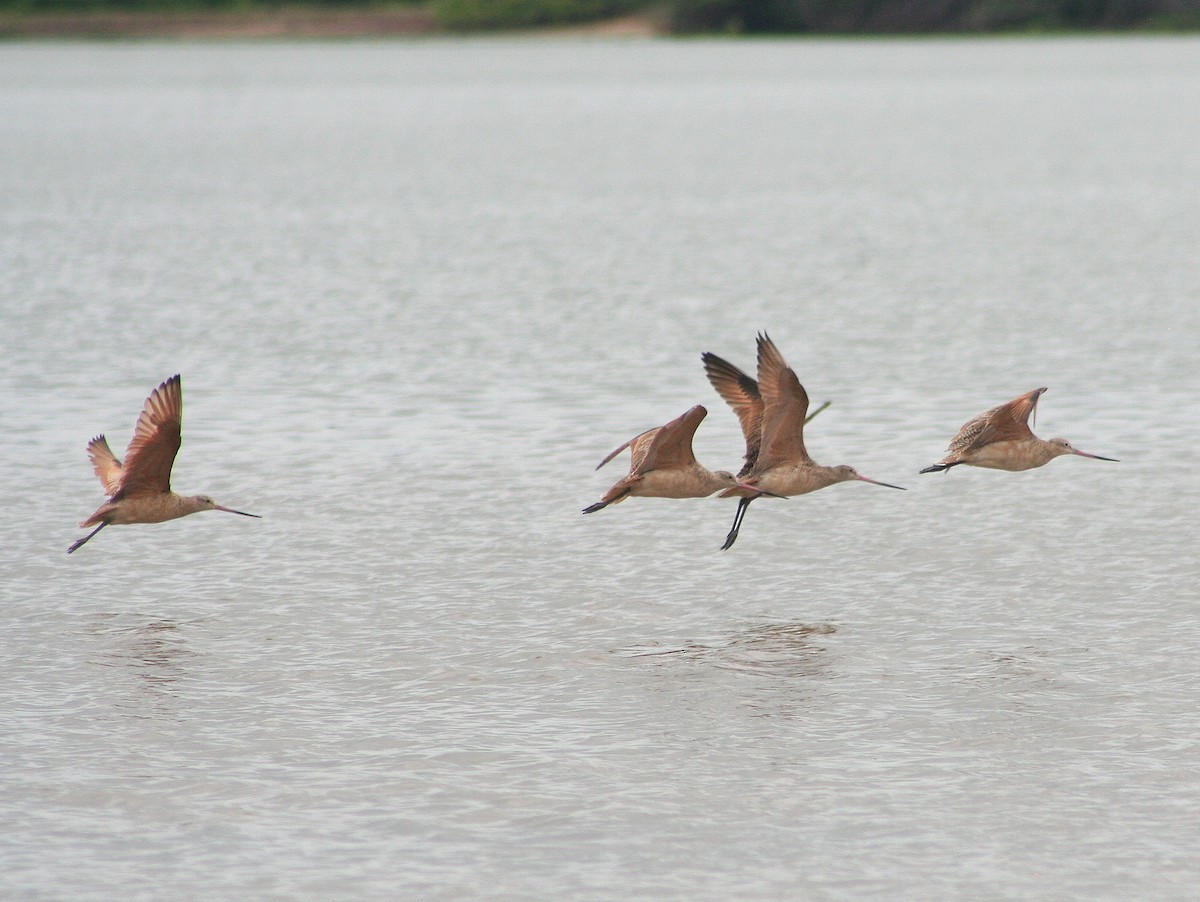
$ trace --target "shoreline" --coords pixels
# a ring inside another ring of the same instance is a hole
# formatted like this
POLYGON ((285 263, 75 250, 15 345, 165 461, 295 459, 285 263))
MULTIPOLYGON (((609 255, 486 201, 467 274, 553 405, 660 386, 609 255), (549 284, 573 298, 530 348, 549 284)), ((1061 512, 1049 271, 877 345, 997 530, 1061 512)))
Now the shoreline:
POLYGON ((662 22, 649 15, 630 15, 596 22, 499 32, 465 32, 443 28, 426 6, 370 6, 342 8, 288 6, 284 7, 239 10, 137 11, 104 10, 73 13, 0 13, 0 40, 27 39, 179 39, 183 40, 270 39, 329 39, 387 37, 464 36, 486 33, 527 35, 539 37, 593 37, 648 38, 667 34, 662 22))
MULTIPOLYGON (((651 11, 592 21, 514 29, 455 29, 439 24, 430 5, 366 5, 349 7, 303 6, 250 7, 241 9, 141 10, 89 10, 73 12, 32 12, 0 10, 0 42, 55 40, 322 40, 437 37, 463 39, 493 36, 554 39, 559 38, 642 39, 669 37, 730 37, 728 33, 674 35, 664 13, 651 11)), ((1112 29, 1037 29, 888 31, 776 33, 737 35, 762 39, 797 38, 840 39, 1074 37, 1098 35, 1149 36, 1193 36, 1200 33, 1200 23, 1147 23, 1139 27, 1112 29)))

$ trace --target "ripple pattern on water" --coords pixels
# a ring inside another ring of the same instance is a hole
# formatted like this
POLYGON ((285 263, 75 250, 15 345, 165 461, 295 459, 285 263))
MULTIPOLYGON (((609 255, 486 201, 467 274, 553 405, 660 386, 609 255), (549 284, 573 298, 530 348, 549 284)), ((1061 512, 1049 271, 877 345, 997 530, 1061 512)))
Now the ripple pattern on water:
POLYGON ((0 467, 6 476, 0 585, 0 896, 24 899, 362 899, 1194 898, 1197 863, 1196 548, 1200 218, 1200 71, 1195 38, 1004 41, 541 42, 9 45, 0 61, 0 467), (806 436, 814 458, 908 487, 904 494, 856 484, 754 506, 734 549, 718 551, 734 511, 730 501, 634 499, 586 518, 578 513, 616 478, 593 467, 613 446, 699 402, 710 408, 695 445, 706 466, 737 469, 742 436, 701 372, 702 350, 752 369, 757 330, 768 329, 823 411, 806 436), (258 522, 208 513, 161 525, 106 530, 71 559, 64 551, 100 497, 82 449, 98 430, 121 446, 149 388, 182 371, 187 410, 175 486, 266 517, 258 522), (1049 385, 1036 428, 1122 462, 1061 460, 1025 475, 975 471, 919 476, 966 418, 1034 386, 1049 385))

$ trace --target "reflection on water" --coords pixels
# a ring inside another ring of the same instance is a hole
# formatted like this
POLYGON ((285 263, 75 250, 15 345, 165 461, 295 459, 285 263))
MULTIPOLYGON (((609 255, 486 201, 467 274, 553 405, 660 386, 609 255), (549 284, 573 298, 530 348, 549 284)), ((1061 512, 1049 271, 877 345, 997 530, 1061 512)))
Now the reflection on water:
POLYGON ((615 654, 626 657, 645 658, 657 661, 672 658, 752 675, 788 678, 803 678, 817 675, 827 666, 826 651, 819 638, 833 634, 838 630, 834 624, 772 623, 755 626, 729 635, 690 641, 680 645, 633 645, 615 650, 615 654))
MULTIPOLYGON (((105 641, 105 649, 88 663, 105 667, 119 668, 136 678, 139 685, 147 692, 158 694, 170 693, 174 684, 186 678, 188 662, 198 655, 187 646, 184 628, 187 624, 169 620, 155 620, 144 624, 132 625, 96 623, 91 632, 105 641)), ((108 615, 119 620, 128 618, 108 615)))

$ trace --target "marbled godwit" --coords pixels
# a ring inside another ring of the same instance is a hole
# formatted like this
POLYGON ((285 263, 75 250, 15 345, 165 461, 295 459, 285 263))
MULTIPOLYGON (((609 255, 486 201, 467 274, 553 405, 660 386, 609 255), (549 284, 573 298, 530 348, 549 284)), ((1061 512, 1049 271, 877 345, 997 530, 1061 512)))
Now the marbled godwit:
POLYGON ((708 415, 705 407, 697 405, 679 417, 662 426, 651 429, 626 442, 609 454, 596 468, 602 467, 625 449, 630 447, 631 461, 629 473, 613 485, 598 502, 584 509, 585 514, 596 512, 629 496, 677 498, 699 498, 706 497, 721 489, 739 486, 737 478, 727 471, 710 471, 697 462, 692 447, 692 439, 700 423, 708 415))
POLYGON ((710 353, 702 355, 706 373, 714 388, 733 408, 741 423, 746 441, 746 463, 739 477, 744 485, 726 489, 720 497, 740 497, 734 523, 721 549, 726 550, 736 541, 746 510, 751 502, 762 494, 789 496, 809 493, 840 482, 855 480, 897 489, 903 488, 863 477, 850 466, 827 467, 817 464, 808 454, 804 445, 803 432, 809 401, 804 388, 767 335, 763 333, 757 337, 758 383, 725 360, 710 353))
POLYGON ((87 446, 89 457, 109 499, 88 518, 80 523, 81 529, 98 524, 96 529, 70 546, 68 554, 74 552, 109 524, 119 525, 162 522, 206 510, 216 510, 253 517, 258 516, 218 505, 207 495, 182 496, 170 491, 170 476, 173 462, 180 446, 182 402, 180 376, 175 375, 160 385, 147 399, 136 423, 134 434, 127 448, 125 464, 115 458, 104 435, 95 436, 87 446))
MULTIPOLYGON (((740 479, 751 472, 757 459, 761 441, 761 429, 764 406, 757 381, 734 365, 714 354, 706 352, 701 355, 707 378, 720 395, 734 411, 742 427, 746 448, 743 466, 737 475, 740 479)), ((821 412, 832 404, 827 400, 805 417, 804 424, 808 423, 821 412)))
POLYGON ((1033 434, 1028 424, 1031 414, 1035 417, 1038 400, 1048 388, 1040 387, 986 412, 965 423, 949 444, 949 454, 938 463, 922 469, 920 473, 945 471, 959 464, 1012 471, 1020 471, 1041 467, 1056 457, 1068 454, 1117 462, 1113 459, 1079 451, 1063 438, 1043 440, 1033 434))

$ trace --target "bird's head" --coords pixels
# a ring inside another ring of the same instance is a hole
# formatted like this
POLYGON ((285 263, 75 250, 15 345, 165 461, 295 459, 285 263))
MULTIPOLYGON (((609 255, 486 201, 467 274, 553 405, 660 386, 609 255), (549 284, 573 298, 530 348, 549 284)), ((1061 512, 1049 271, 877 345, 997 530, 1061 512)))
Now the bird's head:
POLYGON ((260 515, 252 514, 236 510, 217 504, 210 496, 204 495, 195 495, 190 499, 195 506, 197 511, 208 510, 216 510, 250 517, 261 518, 260 515))
POLYGON ((1047 441, 1047 444, 1053 452, 1054 456, 1070 454, 1089 458, 1116 462, 1116 459, 1104 457, 1097 455, 1084 452, 1074 448, 1066 438, 1054 438, 1047 441))
POLYGON ((861 481, 876 485, 902 490, 904 490, 902 487, 874 480, 861 475, 852 467, 848 465, 840 465, 832 469, 833 483, 855 480, 861 481))

